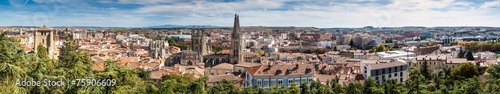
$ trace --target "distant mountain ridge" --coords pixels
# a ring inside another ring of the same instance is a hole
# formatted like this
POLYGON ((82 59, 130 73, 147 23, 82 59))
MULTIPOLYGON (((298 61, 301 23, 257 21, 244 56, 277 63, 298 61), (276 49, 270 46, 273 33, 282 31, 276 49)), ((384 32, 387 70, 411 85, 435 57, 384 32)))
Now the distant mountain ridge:
POLYGON ((152 26, 144 27, 147 28, 188 28, 199 27, 210 28, 214 27, 218 27, 219 26, 207 25, 179 25, 165 24, 167 25, 152 26))

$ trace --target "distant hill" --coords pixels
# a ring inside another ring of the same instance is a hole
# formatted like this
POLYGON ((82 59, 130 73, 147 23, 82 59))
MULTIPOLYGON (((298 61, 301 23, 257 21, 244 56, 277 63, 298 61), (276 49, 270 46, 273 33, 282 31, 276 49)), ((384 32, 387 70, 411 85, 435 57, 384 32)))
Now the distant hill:
POLYGON ((167 24, 165 25, 153 26, 143 27, 146 28, 188 28, 199 27, 210 28, 217 27, 219 26, 207 25, 177 25, 167 24))

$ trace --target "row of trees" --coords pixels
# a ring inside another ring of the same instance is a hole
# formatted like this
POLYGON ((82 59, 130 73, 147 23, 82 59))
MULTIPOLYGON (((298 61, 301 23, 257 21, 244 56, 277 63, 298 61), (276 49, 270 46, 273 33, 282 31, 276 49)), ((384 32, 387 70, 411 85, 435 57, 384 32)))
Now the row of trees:
POLYGON ((460 49, 457 57, 460 58, 465 58, 470 61, 475 60, 473 55, 472 51, 467 51, 467 52, 461 49, 460 49))
POLYGON ((239 88, 235 87, 234 82, 223 81, 219 84, 214 86, 207 86, 208 77, 203 77, 199 79, 195 79, 187 75, 168 75, 165 81, 156 84, 149 80, 150 71, 146 71, 139 69, 120 67, 110 60, 106 61, 106 69, 103 71, 94 71, 91 69, 92 63, 88 54, 79 50, 72 39, 64 39, 67 41, 61 49, 61 54, 57 60, 50 59, 46 51, 43 46, 39 46, 36 53, 25 53, 18 43, 12 38, 5 37, 5 34, 0 34, 0 70, 0 94, 20 94, 30 93, 39 94, 54 93, 59 94, 63 93, 68 94, 78 93, 107 94, 134 94, 138 93, 161 94, 262 94, 359 94, 405 94, 409 93, 414 94, 443 94, 456 93, 465 94, 492 93, 500 93, 500 65, 492 66, 486 70, 490 74, 483 80, 479 80, 478 75, 473 72, 477 70, 466 62, 455 69, 446 69, 438 73, 428 72, 429 76, 424 76, 420 70, 413 68, 409 70, 409 77, 407 81, 403 83, 393 80, 388 80, 383 83, 377 83, 370 77, 362 83, 358 82, 350 83, 342 86, 338 79, 332 79, 323 84, 313 81, 308 86, 306 82, 300 85, 295 84, 290 87, 272 87, 268 90, 254 86, 239 88), (25 78, 37 80, 48 79, 56 80, 61 79, 76 79, 83 78, 106 79, 113 79, 117 80, 116 86, 64 86, 60 87, 38 86, 16 86, 16 80, 25 78), (473 75, 470 75, 468 70, 472 70, 473 75))
POLYGON ((496 52, 500 51, 500 41, 492 40, 488 41, 479 42, 471 41, 469 42, 461 41, 456 44, 460 45, 465 46, 466 49, 472 51, 476 52, 477 51, 487 51, 496 52))
POLYGON ((184 42, 183 43, 183 39, 176 37, 172 37, 174 38, 165 38, 165 41, 168 41, 169 45, 174 46, 181 48, 181 50, 186 50, 190 49, 190 45, 188 43, 184 42))
POLYGON ((389 48, 388 48, 383 45, 380 45, 373 47, 368 51, 371 53, 376 52, 380 52, 389 51, 389 48))

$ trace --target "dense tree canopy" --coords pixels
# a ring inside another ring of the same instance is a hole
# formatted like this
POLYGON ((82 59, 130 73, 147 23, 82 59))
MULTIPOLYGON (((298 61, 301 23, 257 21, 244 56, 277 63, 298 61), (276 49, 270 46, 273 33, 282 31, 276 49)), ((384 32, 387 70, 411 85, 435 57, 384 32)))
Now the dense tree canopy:
POLYGON ((376 46, 370 49, 369 52, 371 53, 376 52, 380 52, 389 51, 389 47, 388 49, 387 47, 383 45, 380 45, 376 46))
POLYGON ((465 63, 461 63, 458 67, 453 70, 452 74, 458 76, 467 78, 471 78, 479 75, 478 69, 475 64, 473 64, 469 62, 463 62, 465 63))

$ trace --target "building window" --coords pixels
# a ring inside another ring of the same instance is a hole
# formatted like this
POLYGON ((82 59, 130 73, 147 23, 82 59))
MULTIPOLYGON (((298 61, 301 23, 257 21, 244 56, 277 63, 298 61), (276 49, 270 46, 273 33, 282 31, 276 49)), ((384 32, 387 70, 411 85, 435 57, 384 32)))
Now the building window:
POLYGON ((375 70, 375 75, 378 75, 379 71, 378 73, 378 70, 375 70))
POLYGON ((283 86, 283 80, 278 80, 278 87, 279 87, 283 86))
POLYGON ((293 83, 293 79, 289 79, 288 82, 288 86, 291 86, 293 83))
POLYGON ((311 83, 312 79, 308 79, 308 83, 311 83))
POLYGON ((269 87, 269 81, 264 81, 263 86, 264 87, 269 87))
POLYGON ((403 72, 400 72, 400 76, 403 76, 403 72))
POLYGON ((394 76, 397 77, 397 73, 394 73, 394 76))
POLYGON ((257 81, 257 85, 262 87, 262 82, 261 81, 257 81))
POLYGON ((389 73, 393 72, 392 71, 392 68, 387 68, 389 69, 389 73))
POLYGON ((400 82, 403 82, 403 78, 400 78, 400 82))
POLYGON ((392 75, 389 74, 388 77, 390 79, 392 75))
POLYGON ((400 70, 402 71, 403 70, 403 66, 400 66, 400 70))
POLYGON ((385 74, 385 69, 382 69, 382 74, 385 74))
POLYGON ((375 77, 375 80, 378 80, 378 77, 375 77))
POLYGON ((397 67, 395 67, 393 68, 396 73, 398 71, 397 68, 397 67))

